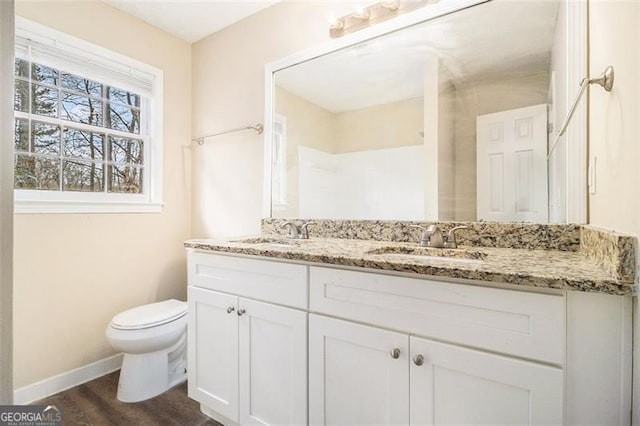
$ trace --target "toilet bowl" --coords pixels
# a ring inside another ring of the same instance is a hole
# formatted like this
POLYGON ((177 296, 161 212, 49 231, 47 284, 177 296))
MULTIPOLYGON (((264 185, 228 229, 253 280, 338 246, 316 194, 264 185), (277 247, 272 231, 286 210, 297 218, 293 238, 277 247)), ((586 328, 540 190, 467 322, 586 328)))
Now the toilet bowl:
POLYGON ((186 354, 187 306, 186 302, 171 299, 166 301, 140 306, 115 315, 106 330, 106 336, 112 347, 124 353, 118 386, 117 399, 124 402, 137 402, 151 398, 186 380, 186 354))

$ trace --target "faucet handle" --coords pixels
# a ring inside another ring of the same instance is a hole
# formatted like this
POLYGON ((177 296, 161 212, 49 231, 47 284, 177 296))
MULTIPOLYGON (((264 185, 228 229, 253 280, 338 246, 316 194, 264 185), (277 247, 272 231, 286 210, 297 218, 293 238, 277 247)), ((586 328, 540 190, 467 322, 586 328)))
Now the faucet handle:
POLYGON ((419 243, 420 246, 425 247, 428 245, 429 241, 429 232, 430 234, 429 228, 420 225, 416 225, 410 224, 409 227, 412 228, 416 228, 421 230, 421 235, 419 243))
POLYGON ((293 222, 287 221, 281 225, 281 228, 287 228, 288 226, 288 238, 295 239, 299 238, 299 233, 300 231, 298 227, 293 222))
POLYGON ((461 226, 457 226, 449 230, 446 240, 445 244, 445 248, 457 248, 457 243, 455 231, 463 229, 467 229, 470 227, 462 225, 461 226))
POLYGON ((299 238, 304 239, 309 239, 309 234, 308 227, 311 225, 315 225, 315 222, 311 221, 305 223, 300 226, 300 234, 299 238))

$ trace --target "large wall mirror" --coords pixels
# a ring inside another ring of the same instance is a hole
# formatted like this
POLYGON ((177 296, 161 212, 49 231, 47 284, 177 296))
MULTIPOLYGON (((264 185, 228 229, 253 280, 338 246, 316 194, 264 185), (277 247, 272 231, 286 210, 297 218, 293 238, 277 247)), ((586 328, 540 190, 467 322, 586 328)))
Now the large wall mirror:
POLYGON ((582 111, 576 115, 567 135, 549 155, 554 125, 558 127, 577 88, 584 61, 582 48, 572 48, 572 30, 581 27, 571 20, 573 3, 562 0, 493 0, 469 6, 313 57, 313 52, 268 66, 268 208, 270 217, 333 219, 492 221, 556 223, 581 220, 582 192, 585 161, 576 157, 584 148, 586 120, 582 111))

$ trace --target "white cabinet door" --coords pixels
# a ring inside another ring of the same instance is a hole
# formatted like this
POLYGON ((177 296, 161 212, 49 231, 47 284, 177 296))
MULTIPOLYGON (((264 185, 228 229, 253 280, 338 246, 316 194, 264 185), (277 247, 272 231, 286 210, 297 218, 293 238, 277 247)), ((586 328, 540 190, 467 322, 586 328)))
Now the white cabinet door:
POLYGON ((238 297, 212 291, 189 287, 188 292, 188 395, 202 404, 234 421, 238 420, 238 318, 236 312, 238 297))
POLYGON ((535 363, 412 337, 411 342, 410 384, 411 388, 411 425, 561 425, 563 421, 563 372, 559 369, 535 363), (422 366, 417 359, 418 355, 423 357, 422 366))
POLYGON ((305 312, 241 298, 239 302, 239 343, 240 353, 239 372, 240 394, 239 416, 241 425, 302 425, 307 423, 307 313, 305 312))
POLYGON ((405 425, 409 423, 409 393, 408 336, 393 332, 312 314, 309 318, 309 424, 316 425, 405 425), (392 356, 394 349, 399 350, 392 356))

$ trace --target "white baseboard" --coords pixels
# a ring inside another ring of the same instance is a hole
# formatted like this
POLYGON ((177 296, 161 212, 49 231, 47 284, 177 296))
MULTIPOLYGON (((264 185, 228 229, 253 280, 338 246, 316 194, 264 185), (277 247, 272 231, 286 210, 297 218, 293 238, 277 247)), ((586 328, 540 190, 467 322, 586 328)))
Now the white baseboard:
POLYGON ((14 390, 14 404, 19 405, 26 405, 57 393, 87 382, 94 379, 117 370, 121 367, 123 355, 120 353, 78 368, 46 379, 21 388, 14 390))

